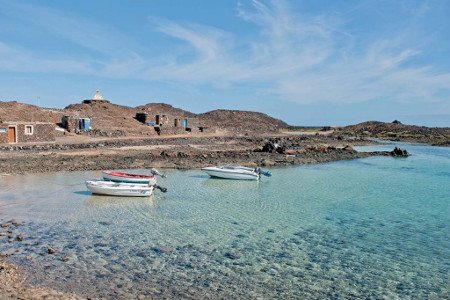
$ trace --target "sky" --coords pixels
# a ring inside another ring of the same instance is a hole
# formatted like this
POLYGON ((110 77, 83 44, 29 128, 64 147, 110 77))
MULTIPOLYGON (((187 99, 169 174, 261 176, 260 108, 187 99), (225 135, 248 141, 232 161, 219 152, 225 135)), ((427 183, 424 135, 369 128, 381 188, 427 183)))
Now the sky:
POLYGON ((28 0, 0 0, 0 101, 16 101, 47 107, 60 108, 92 98, 97 89, 114 104, 137 106, 152 102, 162 102, 197 113, 218 109, 233 109, 259 111, 281 119, 293 125, 348 125, 368 120, 391 121, 397 119, 404 123, 431 126, 450 126, 450 0, 362 0, 358 1, 310 0, 306 1, 220 0, 213 1, 197 0, 95 0, 28 0))

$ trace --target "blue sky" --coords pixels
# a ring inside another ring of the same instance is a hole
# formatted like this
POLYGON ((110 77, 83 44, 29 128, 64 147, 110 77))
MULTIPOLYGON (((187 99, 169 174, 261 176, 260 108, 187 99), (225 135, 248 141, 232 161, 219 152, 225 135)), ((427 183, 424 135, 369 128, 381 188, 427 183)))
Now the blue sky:
POLYGON ((405 123, 433 126, 450 126, 450 1, 440 0, 300 1, 168 0, 26 1, 0 1, 0 101, 13 100, 48 107, 60 108, 93 96, 96 89, 100 89, 104 97, 117 104, 135 106, 151 102, 164 102, 198 113, 220 108, 262 111, 296 125, 344 125, 369 120, 391 121, 397 119, 405 123))

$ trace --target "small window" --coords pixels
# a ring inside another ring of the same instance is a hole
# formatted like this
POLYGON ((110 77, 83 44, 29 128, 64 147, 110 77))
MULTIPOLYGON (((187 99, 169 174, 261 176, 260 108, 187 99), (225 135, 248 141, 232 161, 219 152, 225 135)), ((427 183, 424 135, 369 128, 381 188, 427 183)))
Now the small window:
POLYGON ((28 135, 32 135, 33 133, 33 125, 25 125, 25 134, 28 135))

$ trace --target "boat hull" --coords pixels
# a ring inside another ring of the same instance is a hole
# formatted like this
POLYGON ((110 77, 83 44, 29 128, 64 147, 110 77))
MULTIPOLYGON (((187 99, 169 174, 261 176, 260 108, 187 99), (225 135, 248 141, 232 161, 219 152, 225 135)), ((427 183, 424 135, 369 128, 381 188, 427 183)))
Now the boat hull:
POLYGON ((260 176, 256 173, 252 171, 245 170, 241 170, 223 169, 215 167, 208 167, 206 168, 202 168, 202 170, 210 176, 212 177, 225 179, 244 180, 258 180, 260 176))
POLYGON ((102 171, 102 176, 104 180, 119 182, 143 184, 155 185, 156 183, 156 176, 150 175, 142 175, 110 171, 102 171))
POLYGON ((146 184, 133 184, 119 183, 108 181, 86 181, 86 185, 89 191, 94 194, 103 195, 114 196, 137 197, 148 197, 152 195, 153 191, 153 187, 146 184))

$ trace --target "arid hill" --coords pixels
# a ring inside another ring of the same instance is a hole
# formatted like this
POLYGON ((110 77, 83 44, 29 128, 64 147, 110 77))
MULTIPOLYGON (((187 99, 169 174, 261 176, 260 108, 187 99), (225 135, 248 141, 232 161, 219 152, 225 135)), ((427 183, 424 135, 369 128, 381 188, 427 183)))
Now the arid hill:
POLYGON ((347 135, 355 135, 394 140, 413 142, 427 143, 439 145, 450 145, 450 128, 439 128, 437 127, 433 128, 421 126, 409 125, 401 124, 400 121, 389 123, 374 121, 369 121, 353 125, 344 127, 340 129, 340 132, 347 135))
POLYGON ((179 108, 176 108, 168 104, 162 103, 149 103, 144 105, 135 107, 134 110, 136 112, 145 112, 149 114, 150 115, 154 115, 158 114, 162 115, 164 114, 173 116, 186 117, 196 117, 196 115, 195 114, 188 111, 183 110, 179 108))
POLYGON ((92 119, 92 126, 96 131, 109 132, 113 132, 115 131, 122 132, 127 135, 142 135, 155 133, 153 129, 141 123, 135 119, 136 109, 132 107, 118 105, 107 102, 100 101, 96 102, 94 101, 90 103, 72 104, 64 108, 63 113, 66 115, 81 117, 88 117, 92 119))
POLYGON ((278 119, 273 118, 263 113, 247 111, 229 110, 214 110, 209 112, 198 115, 198 118, 204 123, 212 127, 220 129, 225 129, 232 132, 276 132, 283 128, 287 128, 288 124, 278 119))
POLYGON ((19 121, 32 122, 34 121, 60 123, 62 115, 68 115, 78 117, 88 117, 92 119, 92 126, 96 132, 116 132, 120 135, 150 135, 155 134, 153 128, 143 124, 135 119, 136 113, 140 112, 144 112, 148 113, 149 119, 153 120, 156 115, 168 115, 173 117, 186 118, 196 118, 199 125, 206 127, 213 131, 217 131, 229 133, 270 132, 276 132, 288 126, 285 122, 271 117, 265 114, 256 112, 232 110, 216 110, 201 114, 196 114, 162 103, 150 103, 135 107, 130 107, 111 103, 107 101, 93 101, 89 103, 84 103, 72 104, 62 109, 49 109, 27 104, 14 102, 0 102, 0 119, 4 121, 19 121))
POLYGON ((26 104, 15 101, 11 101, 7 102, 0 101, 0 120, 6 122, 10 121, 17 122, 52 122, 57 123, 61 121, 61 116, 64 114, 62 109, 55 109, 43 108, 33 105, 26 104))

